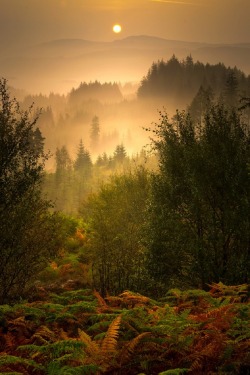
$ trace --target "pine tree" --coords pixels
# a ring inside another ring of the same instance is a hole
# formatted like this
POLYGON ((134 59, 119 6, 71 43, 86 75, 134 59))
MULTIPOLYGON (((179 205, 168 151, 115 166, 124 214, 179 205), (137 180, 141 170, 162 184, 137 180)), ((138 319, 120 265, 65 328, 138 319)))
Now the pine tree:
POLYGON ((238 81, 234 70, 230 70, 228 73, 225 85, 224 94, 225 98, 225 102, 230 106, 232 107, 232 106, 236 107, 238 103, 238 81))
POLYGON ((56 153, 56 178, 59 182, 60 181, 62 177, 66 174, 66 172, 70 170, 72 163, 69 153, 65 145, 60 148, 61 149, 57 148, 56 153))
POLYGON ((78 148, 77 155, 74 165, 74 169, 85 176, 86 177, 90 175, 91 173, 92 166, 92 162, 90 157, 90 153, 87 150, 86 151, 81 138, 78 148))
POLYGON ((118 144, 114 152, 114 161, 117 163, 123 163, 126 158, 127 155, 126 150, 123 144, 120 144, 119 146, 118 144))
POLYGON ((100 130, 99 120, 98 116, 94 116, 92 120, 91 127, 91 134, 90 132, 91 144, 92 148, 95 149, 98 145, 99 144, 100 130))

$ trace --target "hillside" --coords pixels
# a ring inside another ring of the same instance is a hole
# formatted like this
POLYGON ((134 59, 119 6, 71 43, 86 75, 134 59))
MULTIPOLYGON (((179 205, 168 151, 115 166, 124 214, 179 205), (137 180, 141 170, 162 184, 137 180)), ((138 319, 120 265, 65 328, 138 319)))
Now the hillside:
POLYGON ((68 92, 73 86, 77 86, 80 82, 93 80, 124 82, 140 81, 147 71, 152 62, 163 59, 167 60, 174 54, 181 59, 191 54, 195 60, 197 59, 204 63, 214 63, 223 62, 226 66, 237 67, 246 73, 250 74, 250 44, 236 44, 214 45, 203 43, 170 40, 149 36, 140 35, 117 40, 110 42, 97 42, 79 39, 66 39, 50 41, 17 51, 2 52, 0 60, 0 67, 1 75, 9 79, 11 84, 18 88, 22 88, 34 93, 48 93, 52 91, 59 92, 68 92))

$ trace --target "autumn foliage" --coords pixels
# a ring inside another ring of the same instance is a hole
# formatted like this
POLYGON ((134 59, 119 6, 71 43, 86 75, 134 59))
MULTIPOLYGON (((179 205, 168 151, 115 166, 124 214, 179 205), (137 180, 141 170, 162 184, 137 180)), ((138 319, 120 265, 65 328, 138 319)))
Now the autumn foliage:
POLYGON ((89 289, 73 290, 68 289, 59 294, 52 293, 48 290, 38 291, 36 301, 11 306, 3 304, 0 308, 0 374, 32 374, 36 375, 55 374, 158 374, 248 374, 250 369, 249 290, 247 285, 227 286, 220 283, 209 286, 211 291, 194 290, 182 291, 172 288, 161 301, 155 301, 139 294, 126 291, 117 296, 108 296, 104 298, 97 292, 89 289))

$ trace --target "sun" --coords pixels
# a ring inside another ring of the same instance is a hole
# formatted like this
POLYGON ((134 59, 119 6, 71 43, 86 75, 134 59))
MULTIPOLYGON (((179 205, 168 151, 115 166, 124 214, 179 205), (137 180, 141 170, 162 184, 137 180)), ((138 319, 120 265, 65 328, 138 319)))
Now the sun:
POLYGON ((113 32, 116 33, 120 33, 122 29, 120 25, 118 24, 117 24, 113 26, 113 32))

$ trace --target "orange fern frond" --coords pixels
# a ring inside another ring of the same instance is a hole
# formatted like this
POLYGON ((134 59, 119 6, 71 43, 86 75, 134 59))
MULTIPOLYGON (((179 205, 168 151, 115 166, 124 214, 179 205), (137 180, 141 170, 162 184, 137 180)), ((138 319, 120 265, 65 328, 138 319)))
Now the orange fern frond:
POLYGON ((95 290, 93 292, 94 295, 97 299, 99 306, 100 307, 106 309, 108 309, 108 305, 106 303, 104 299, 100 294, 100 293, 95 290))
POLYGON ((10 351, 17 346, 16 339, 12 334, 13 333, 8 332, 4 337, 5 341, 5 348, 6 352, 9 352, 10 351))
POLYGON ((147 297, 143 296, 138 293, 133 293, 129 291, 124 291, 123 293, 119 295, 120 299, 121 297, 123 301, 129 308, 129 306, 133 307, 136 305, 144 305, 149 303, 150 299, 147 297))
POLYGON ((90 356, 96 358, 94 357, 98 356, 100 350, 98 344, 94 341, 91 338, 87 333, 82 330, 78 329, 79 339, 79 341, 83 342, 85 345, 84 351, 90 356))
POLYGON ((195 357, 190 369, 191 372, 198 372, 196 371, 200 372, 202 370, 203 364, 203 359, 204 361, 203 355, 199 354, 201 353, 197 353, 196 352, 195 357))
POLYGON ((119 330, 121 322, 121 315, 120 315, 115 318, 115 319, 110 325, 107 332, 105 337, 102 342, 101 349, 103 354, 114 352, 116 348, 118 335, 119 335, 119 330))
POLYGON ((152 334, 149 332, 144 332, 133 338, 127 345, 126 344, 122 350, 120 357, 120 363, 123 364, 128 362, 134 354, 136 347, 138 346, 142 339, 152 334))
POLYGON ((31 339, 32 344, 33 343, 40 344, 46 344, 50 342, 55 342, 56 340, 56 338, 54 332, 52 331, 47 327, 43 325, 40 327, 39 327, 33 335, 31 339))

